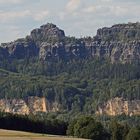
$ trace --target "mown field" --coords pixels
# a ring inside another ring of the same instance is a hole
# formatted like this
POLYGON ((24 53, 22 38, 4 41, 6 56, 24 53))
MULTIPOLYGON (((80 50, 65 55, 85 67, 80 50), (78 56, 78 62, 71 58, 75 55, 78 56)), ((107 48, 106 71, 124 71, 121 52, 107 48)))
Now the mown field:
POLYGON ((82 139, 72 138, 68 137, 58 136, 49 135, 41 134, 37 134, 25 132, 16 131, 6 130, 0 130, 0 140, 84 140, 82 139))

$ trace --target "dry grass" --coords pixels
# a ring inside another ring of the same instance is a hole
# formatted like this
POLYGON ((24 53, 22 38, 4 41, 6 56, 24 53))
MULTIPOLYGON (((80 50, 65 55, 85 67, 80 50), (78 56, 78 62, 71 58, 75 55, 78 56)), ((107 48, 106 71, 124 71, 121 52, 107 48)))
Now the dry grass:
POLYGON ((25 132, 15 131, 4 130, 0 130, 0 140, 83 140, 81 139, 71 138, 60 136, 53 136, 49 135, 37 134, 25 132))

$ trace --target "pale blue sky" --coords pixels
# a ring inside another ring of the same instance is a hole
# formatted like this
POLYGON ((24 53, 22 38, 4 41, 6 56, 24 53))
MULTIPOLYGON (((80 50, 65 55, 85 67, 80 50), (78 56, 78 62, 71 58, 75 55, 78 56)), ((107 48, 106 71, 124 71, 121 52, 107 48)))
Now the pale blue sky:
POLYGON ((110 26, 114 24, 119 23, 135 22, 140 21, 140 0, 0 0, 0 43, 14 40, 18 38, 24 37, 29 34, 32 29, 36 28, 45 23, 50 22, 55 24, 60 28, 65 30, 66 35, 81 37, 82 36, 94 36, 98 28, 106 26, 110 26))

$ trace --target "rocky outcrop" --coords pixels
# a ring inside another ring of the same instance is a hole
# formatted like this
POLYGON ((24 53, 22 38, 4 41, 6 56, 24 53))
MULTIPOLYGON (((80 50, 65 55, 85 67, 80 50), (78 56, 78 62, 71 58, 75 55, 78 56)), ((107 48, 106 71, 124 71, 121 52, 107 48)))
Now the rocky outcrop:
POLYGON ((33 57, 38 56, 39 49, 38 48, 35 43, 31 40, 21 39, 18 40, 14 42, 6 43, 1 44, 1 46, 5 51, 7 58, 12 59, 23 59, 33 57))
POLYGON ((10 100, 2 99, 0 101, 0 111, 16 114, 20 114, 24 115, 27 114, 27 115, 31 113, 36 114, 38 112, 55 112, 59 111, 59 106, 56 102, 54 103, 49 102, 49 101, 45 99, 47 98, 33 97, 28 97, 28 98, 24 100, 22 99, 8 99, 10 100))
POLYGON ((38 46, 39 44, 40 46, 40 42, 45 41, 51 43, 57 41, 59 41, 65 38, 65 34, 63 30, 60 29, 55 25, 51 23, 47 23, 49 24, 42 25, 40 28, 32 30, 31 33, 30 38, 31 36, 31 39, 38 43, 39 43, 38 46))
POLYGON ((123 114, 131 116, 134 115, 140 115, 140 100, 135 100, 129 101, 122 99, 124 98, 119 98, 117 97, 108 101, 102 105, 100 105, 99 104, 98 109, 96 113, 97 114, 103 115, 104 114, 112 116, 121 115, 123 114))
POLYGON ((65 46, 63 42, 57 43, 56 43, 53 45, 49 44, 51 43, 43 42, 41 45, 39 54, 39 58, 42 60, 68 60, 66 61, 78 58, 80 59, 88 57, 88 51, 86 47, 84 42, 82 40, 80 43, 74 44, 76 43, 70 44, 65 44, 65 46))
POLYGON ((53 45, 49 44, 51 43, 44 42, 40 45, 39 58, 41 60, 46 60, 50 61, 53 60, 59 60, 61 59, 65 60, 67 55, 66 52, 64 44, 62 42, 58 43, 56 43, 53 45))
POLYGON ((91 45, 94 51, 91 53, 94 54, 95 52, 103 52, 97 55, 100 57, 108 56, 110 59, 112 63, 119 62, 126 63, 139 62, 140 60, 140 23, 138 22, 136 23, 121 24, 113 25, 114 26, 107 28, 108 27, 101 28, 103 29, 98 29, 97 34, 94 38, 95 38, 96 42, 93 46, 91 45), (99 51, 98 50, 99 48, 99 51))
POLYGON ((11 113, 16 114, 21 114, 26 115, 24 114, 29 114, 29 112, 30 112, 28 107, 25 101, 20 99, 19 100, 17 99, 9 100, 1 99, 0 102, 0 111, 11 113))
POLYGON ((103 29, 98 29, 96 37, 97 38, 103 41, 121 41, 126 42, 132 40, 130 41, 135 40, 139 40, 140 38, 140 23, 138 22, 136 23, 120 24, 112 25, 114 26, 107 28, 108 27, 101 28, 103 29))
MULTIPOLYGON (((35 114, 39 112, 45 112, 43 113, 54 112, 58 112, 63 110, 64 112, 64 109, 62 109, 60 104, 55 101, 49 101, 45 98, 37 97, 29 97, 26 99, 8 99, 10 100, 2 99, 0 101, 0 111, 16 114, 26 115, 31 114, 29 113, 35 114)), ((112 116, 121 115, 123 114, 131 116, 134 115, 140 115, 140 100, 136 100, 128 101, 121 98, 115 97, 117 98, 112 99, 101 105, 99 105, 97 109, 96 114, 101 115, 107 115, 112 116)))
POLYGON ((109 60, 113 63, 119 62, 124 63, 128 63, 139 62, 140 60, 140 41, 130 41, 123 43, 125 42, 115 42, 117 41, 113 42, 107 42, 103 41, 99 43, 97 42, 92 43, 89 47, 88 45, 88 47, 90 51, 90 55, 93 57, 106 58, 111 59, 109 60))
POLYGON ((140 59, 140 23, 138 23, 118 24, 108 28, 107 27, 100 29, 98 29, 97 34, 95 37, 88 39, 90 38, 71 39, 70 37, 66 37, 64 31, 60 29, 55 25, 50 23, 43 25, 39 28, 32 30, 30 35, 28 36, 24 39, 19 39, 13 42, 1 44, 0 51, 0 59, 4 57, 9 58, 22 59, 32 57, 39 57, 40 60, 47 61, 58 61, 61 59, 68 61, 74 59, 82 59, 92 57, 93 59, 96 57, 107 59, 108 59, 113 63, 121 62, 122 63, 139 63, 140 59))

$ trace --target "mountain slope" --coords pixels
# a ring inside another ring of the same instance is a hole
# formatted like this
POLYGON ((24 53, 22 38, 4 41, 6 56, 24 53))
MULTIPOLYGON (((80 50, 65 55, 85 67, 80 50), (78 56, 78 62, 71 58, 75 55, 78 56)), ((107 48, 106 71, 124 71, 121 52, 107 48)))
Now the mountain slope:
POLYGON ((48 24, 42 26, 38 29, 34 29, 29 36, 23 39, 19 39, 13 42, 1 44, 0 51, 0 110, 13 113, 24 114, 43 112, 69 112, 73 114, 79 112, 90 114, 96 113, 112 115, 113 114, 117 115, 125 113, 126 115, 137 114, 137 109, 139 110, 140 94, 140 62, 139 64, 140 56, 140 23, 119 24, 112 27, 99 29, 96 36, 92 38, 90 37, 77 39, 73 37, 67 37, 63 30, 59 29, 56 25, 48 23, 48 24), (114 108, 115 102, 118 98, 122 105, 120 108, 114 108), (123 108, 127 106, 123 105, 125 101, 128 102, 127 107, 128 112, 123 108), (136 103, 136 108, 132 107, 131 103, 136 103), (109 112, 112 107, 114 111, 109 112), (123 111, 118 112, 120 109, 123 111), (111 104, 113 100, 114 104, 111 104))

